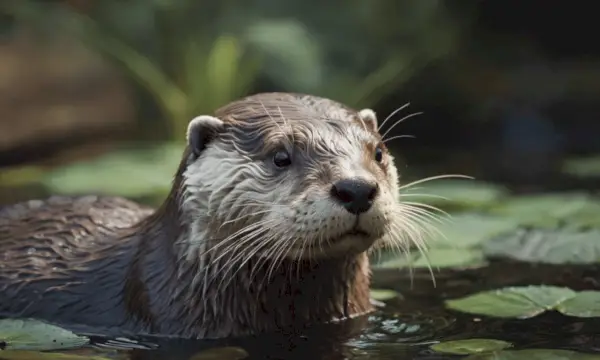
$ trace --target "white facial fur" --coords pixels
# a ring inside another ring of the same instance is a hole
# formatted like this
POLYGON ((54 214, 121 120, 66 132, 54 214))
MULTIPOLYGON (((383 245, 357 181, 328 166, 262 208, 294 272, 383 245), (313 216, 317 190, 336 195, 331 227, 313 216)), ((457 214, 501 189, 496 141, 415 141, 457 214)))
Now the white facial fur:
POLYGON ((378 127, 375 112, 364 108, 353 117, 334 108, 331 112, 320 114, 319 118, 332 122, 333 126, 326 126, 323 120, 299 117, 292 120, 281 117, 257 120, 261 125, 252 125, 232 135, 234 131, 227 127, 227 121, 205 115, 197 117, 190 122, 187 137, 189 145, 196 131, 213 131, 217 134, 195 160, 189 163, 183 175, 184 193, 181 206, 187 218, 189 256, 219 248, 213 256, 224 251, 242 250, 246 257, 257 255, 273 258, 307 258, 330 257, 366 251, 376 242, 397 242, 401 227, 397 171, 390 154, 384 151, 382 165, 376 162, 373 154, 367 152, 377 147, 381 140, 374 133, 378 127), (370 209, 358 216, 350 213, 334 200, 330 194, 332 182, 345 178, 359 178, 379 184, 379 194, 370 209), (259 144, 261 148, 272 142, 278 142, 283 146, 290 146, 293 162, 289 169, 277 171, 271 167, 271 152, 262 157, 247 151, 236 136, 248 136, 248 129, 256 130, 256 136, 263 136, 264 144, 259 144), (356 225, 368 235, 343 235, 356 225))

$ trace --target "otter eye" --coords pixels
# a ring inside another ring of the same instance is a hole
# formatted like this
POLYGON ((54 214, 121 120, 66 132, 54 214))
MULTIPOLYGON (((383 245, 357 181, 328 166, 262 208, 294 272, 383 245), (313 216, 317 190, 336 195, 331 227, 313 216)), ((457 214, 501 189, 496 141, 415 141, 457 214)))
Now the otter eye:
POLYGON ((279 168, 283 168, 288 166, 291 165, 291 158, 288 152, 286 151, 281 150, 276 152, 273 157, 273 164, 279 168))
POLYGON ((381 162, 383 158, 383 151, 381 147, 380 146, 376 146, 378 147, 375 150, 375 159, 377 162, 381 162))

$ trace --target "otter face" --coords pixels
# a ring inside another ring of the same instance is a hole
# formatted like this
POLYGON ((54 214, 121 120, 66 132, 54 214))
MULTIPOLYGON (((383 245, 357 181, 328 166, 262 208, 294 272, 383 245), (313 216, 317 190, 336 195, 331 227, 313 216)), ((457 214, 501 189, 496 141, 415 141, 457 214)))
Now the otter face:
POLYGON ((377 130, 377 120, 373 111, 368 109, 356 112, 330 100, 320 98, 285 95, 262 94, 240 100, 217 112, 217 117, 201 116, 191 121, 188 131, 188 145, 191 151, 183 177, 184 192, 182 204, 192 232, 205 243, 201 248, 244 249, 244 256, 260 255, 270 258, 305 258, 334 257, 366 251, 377 242, 388 242, 398 235, 400 211, 397 169, 377 130))

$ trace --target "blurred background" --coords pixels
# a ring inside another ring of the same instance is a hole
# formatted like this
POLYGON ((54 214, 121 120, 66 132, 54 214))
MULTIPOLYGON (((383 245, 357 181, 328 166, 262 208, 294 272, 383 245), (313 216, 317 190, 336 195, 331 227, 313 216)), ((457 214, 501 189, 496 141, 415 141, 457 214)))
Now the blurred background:
POLYGON ((382 120, 402 105, 411 104, 393 116, 395 120, 422 111, 393 129, 389 135, 414 135, 389 142, 405 180, 449 172, 471 175, 485 181, 501 183, 516 191, 596 190, 600 173, 599 107, 600 81, 600 44, 593 35, 597 19, 590 2, 557 2, 502 0, 477 1, 451 0, 328 0, 244 0, 201 1, 197 0, 66 0, 60 1, 2 0, 0 8, 0 204, 56 193, 111 193, 157 204, 165 195, 178 162, 187 121, 196 115, 205 113, 247 94, 265 91, 302 92, 325 96, 355 107, 372 107, 382 120))

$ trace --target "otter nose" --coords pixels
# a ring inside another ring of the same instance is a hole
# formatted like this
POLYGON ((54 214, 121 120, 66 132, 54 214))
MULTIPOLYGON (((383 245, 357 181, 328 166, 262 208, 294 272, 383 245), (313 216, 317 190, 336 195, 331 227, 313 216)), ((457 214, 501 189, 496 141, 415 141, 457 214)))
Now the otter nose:
POLYGON ((334 183, 331 190, 332 196, 344 206, 346 210, 353 214, 359 214, 368 211, 372 205, 373 201, 377 195, 379 189, 377 184, 373 184, 361 179, 351 179, 353 178, 340 180, 334 183))

